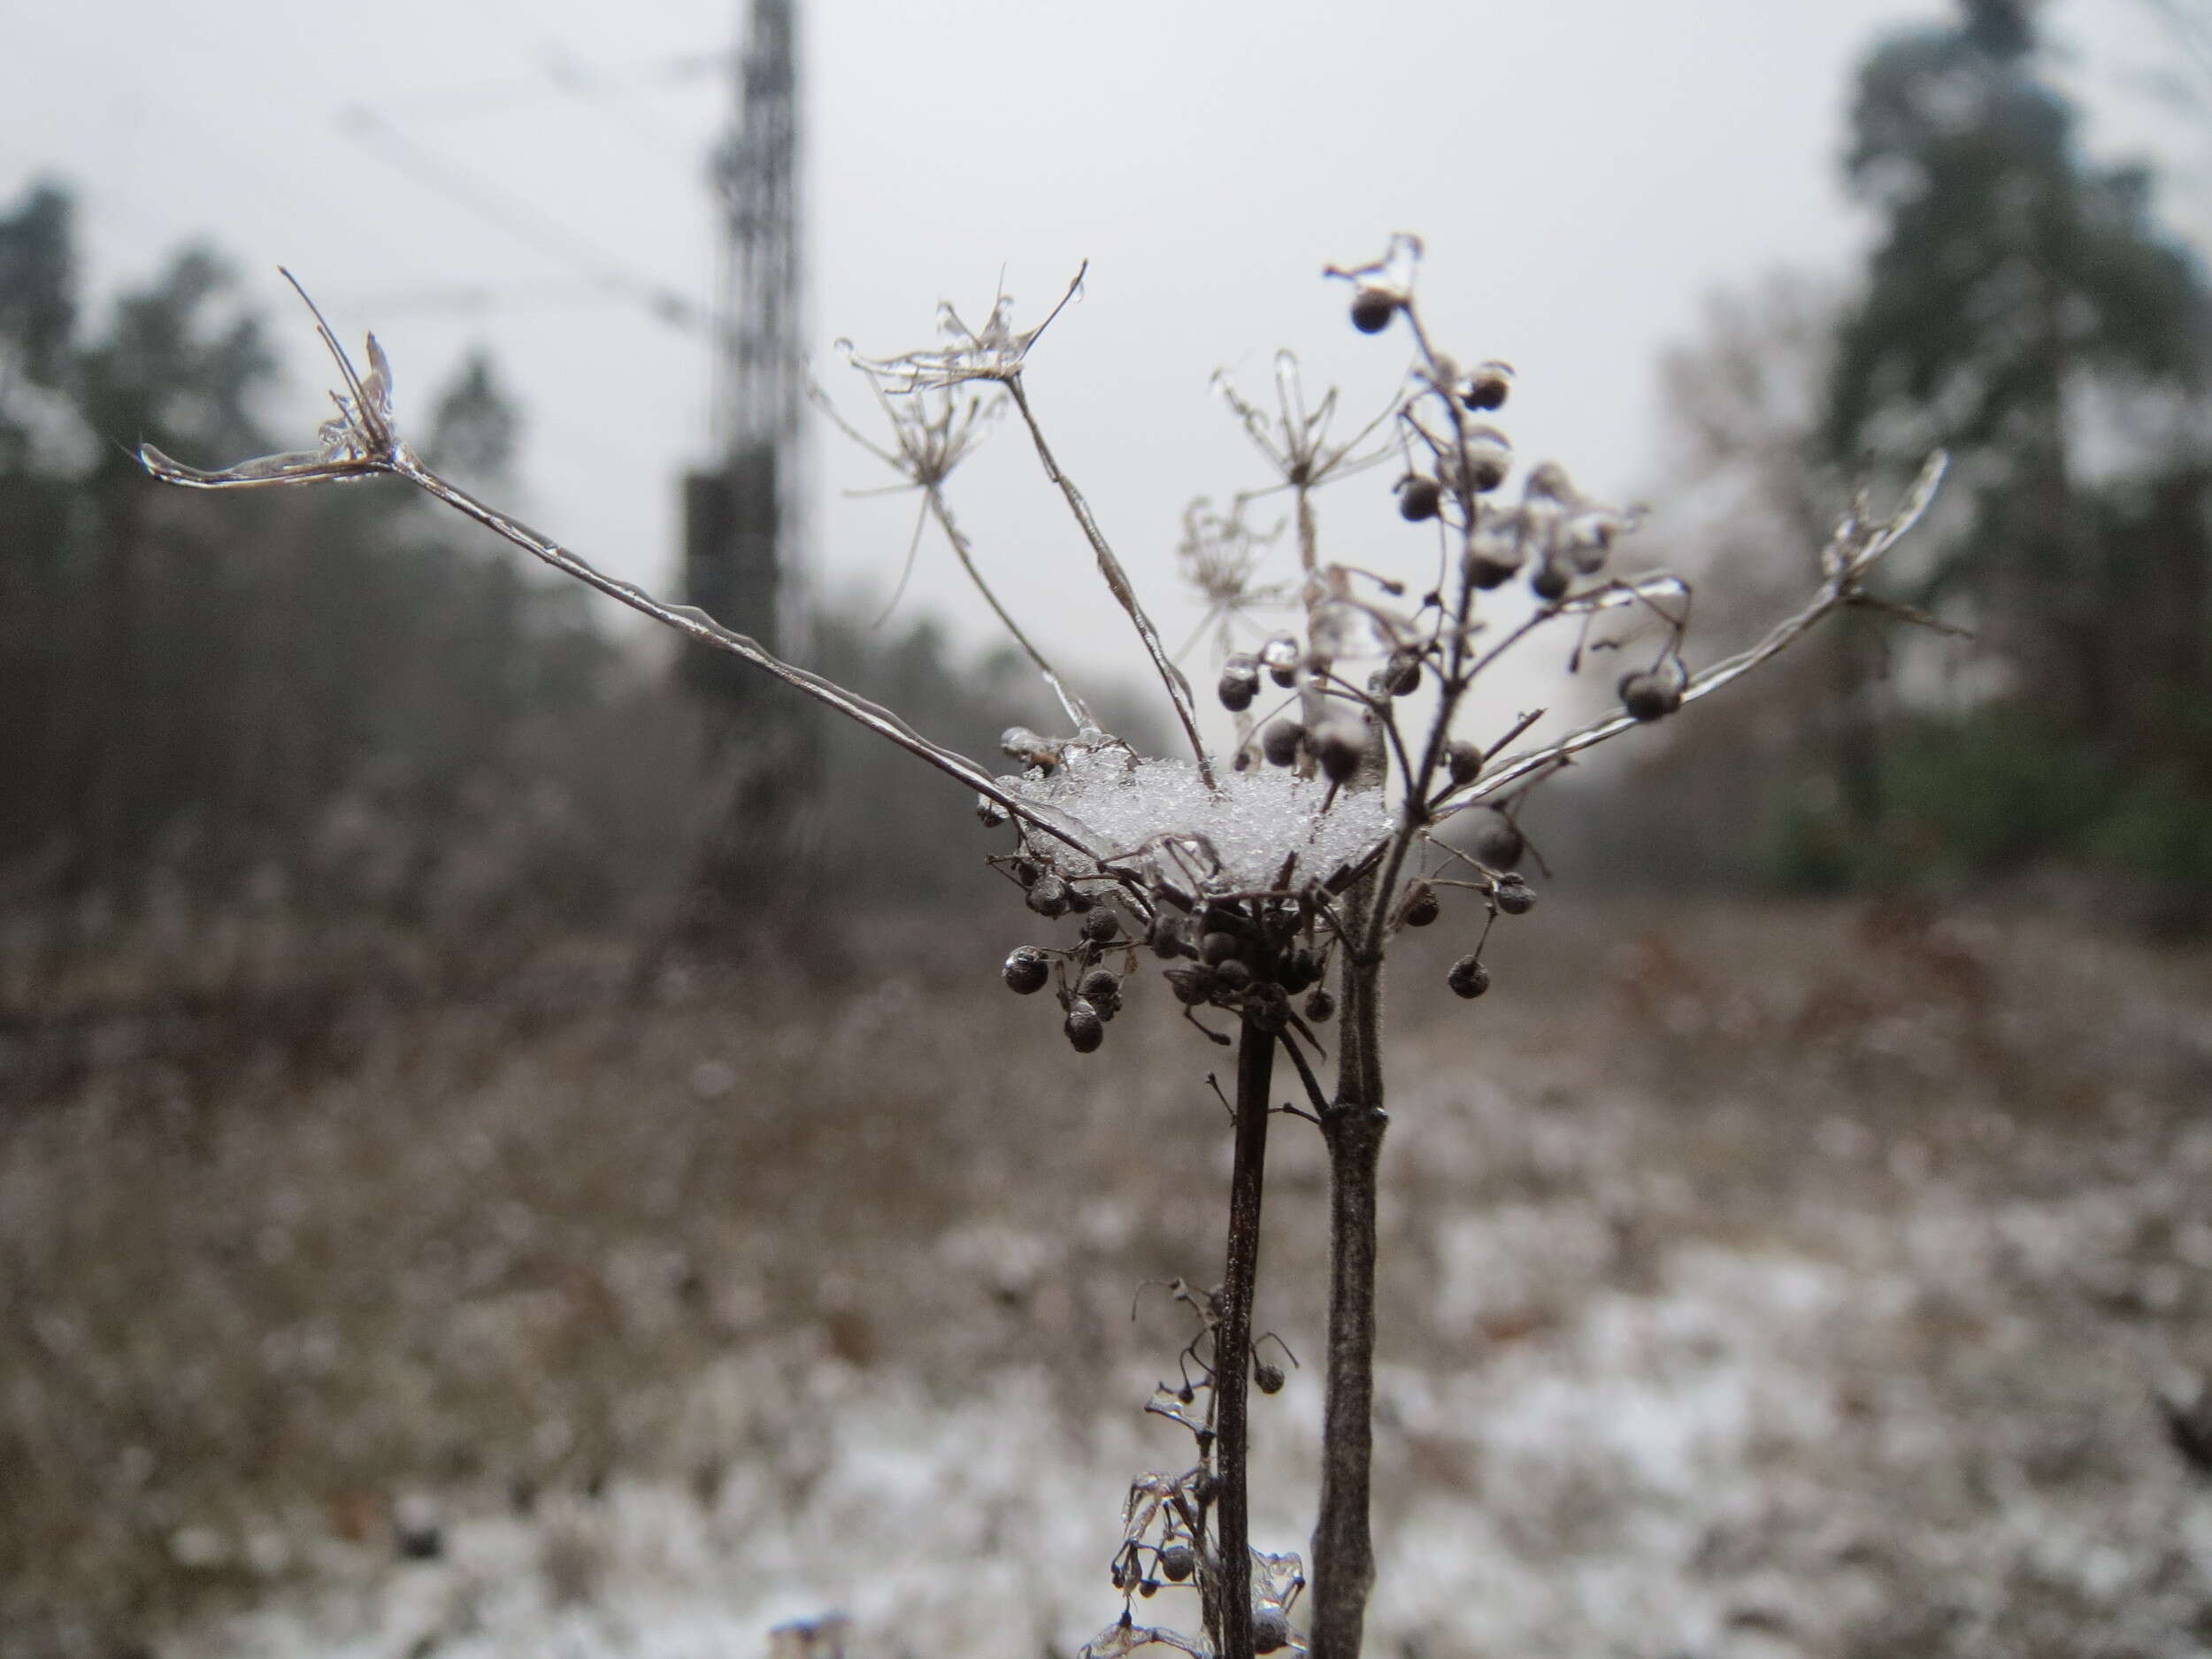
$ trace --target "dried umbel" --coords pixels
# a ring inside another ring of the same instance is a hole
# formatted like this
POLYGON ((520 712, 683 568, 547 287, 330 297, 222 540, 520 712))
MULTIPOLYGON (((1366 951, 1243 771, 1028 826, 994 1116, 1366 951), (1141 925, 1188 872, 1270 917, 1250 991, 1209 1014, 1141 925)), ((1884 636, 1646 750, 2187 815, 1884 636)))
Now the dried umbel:
MULTIPOLYGON (((1181 1353, 1181 1380, 1148 1408, 1194 1435, 1195 1467, 1138 1483, 1112 1580, 1129 1597, 1194 1585, 1208 1627, 1204 1640, 1123 1617, 1088 1647, 1101 1659, 1159 1643, 1210 1659, 1242 1659, 1300 1645, 1289 1612, 1306 1579, 1298 1559, 1250 1548, 1246 1492, 1247 1382, 1268 1394, 1282 1371, 1249 1359, 1263 1148, 1278 1103, 1274 1061, 1291 1065, 1331 1160, 1335 1253, 1357 1267, 1331 1283, 1330 1423, 1307 1640, 1317 1655, 1355 1655, 1370 1577, 1368 1422, 1348 1406, 1371 1398, 1375 1171, 1383 1133, 1380 982, 1394 921, 1428 926, 1452 889, 1469 890, 1494 920, 1533 907, 1515 812, 1529 791, 1589 748, 1722 690, 1847 606, 1893 610, 1867 582, 1933 495, 1940 457, 1886 521, 1859 502, 1824 549, 1812 599, 1747 650, 1693 673, 1682 657, 1691 592, 1678 577, 1618 570, 1639 512, 1594 501, 1549 461, 1526 469, 1517 496, 1511 442, 1478 419, 1506 403, 1510 373, 1495 362, 1464 370, 1432 340, 1414 290, 1420 244, 1401 235, 1379 260, 1342 271, 1355 326, 1413 353, 1400 389, 1376 419, 1348 438, 1331 434, 1336 395, 1307 400, 1294 357, 1277 357, 1275 414, 1217 384, 1274 476, 1223 513, 1191 515, 1188 559, 1224 659, 1219 695, 1237 721, 1233 765, 1222 766, 1201 732, 1195 699, 1083 495, 1048 444, 1025 382, 1031 354, 1060 309, 1023 331, 1002 295, 977 329, 945 306, 940 345, 879 358, 849 354, 894 431, 875 450, 923 500, 963 569, 1035 667, 1064 715, 1064 736, 1009 727, 1004 776, 923 735, 898 714, 775 654, 693 608, 667 604, 611 576, 433 472, 400 435, 390 365, 372 337, 363 375, 316 318, 343 386, 313 448, 204 471, 142 450, 155 477, 192 489, 288 488, 387 476, 404 480, 571 577, 827 706, 973 792, 983 825, 1018 839, 999 859, 1040 918, 1075 918, 1067 943, 1016 948, 1000 970, 1010 989, 1031 995, 1056 982, 1064 1037, 1081 1053, 1098 1049, 1149 942, 1183 1015, 1210 1043, 1237 1049, 1228 1250, 1218 1286, 1178 1294, 1201 1326, 1181 1353), (1016 416, 1156 674, 1188 750, 1179 757, 1141 756, 1107 730, 987 589, 947 505, 948 480, 998 413, 1016 416), (1570 672, 1601 651, 1632 651, 1617 710, 1546 739, 1472 695, 1490 666, 1554 623, 1571 641, 1570 672), (1368 466, 1393 465, 1406 480, 1396 506, 1439 543, 1437 563, 1396 578, 1331 557, 1316 492, 1368 466), (1271 488, 1288 491, 1296 563, 1277 584, 1259 580, 1271 541, 1244 522, 1244 504, 1271 488), (1488 595, 1525 576, 1539 604, 1523 621, 1492 616, 1488 595), (1334 1094, 1315 1070, 1326 1057, 1313 1025, 1340 1017, 1334 1094), (1263 672, 1286 697, 1283 711, 1254 730, 1263 672), (1258 639, 1253 613, 1270 607, 1294 613, 1258 639)), ((1447 977, 1468 998, 1488 987, 1479 943, 1447 977)))

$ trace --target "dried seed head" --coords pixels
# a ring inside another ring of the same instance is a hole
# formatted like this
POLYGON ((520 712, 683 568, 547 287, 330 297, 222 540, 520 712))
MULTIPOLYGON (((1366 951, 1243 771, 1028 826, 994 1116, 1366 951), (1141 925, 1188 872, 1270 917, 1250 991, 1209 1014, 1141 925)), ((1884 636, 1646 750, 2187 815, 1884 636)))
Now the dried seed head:
POLYGON ((1045 954, 1034 946, 1024 945, 1015 949, 1005 960, 1002 968, 1002 978, 1009 987, 1018 995, 1031 995, 1042 988, 1049 975, 1049 965, 1045 954))
POLYGON ((1409 926, 1423 927, 1433 924, 1440 913, 1440 902, 1433 888, 1425 880, 1417 880, 1409 886, 1402 914, 1404 924, 1409 926))
POLYGON ((1080 926, 1081 937, 1095 944, 1110 944, 1118 939, 1121 932, 1121 925, 1118 916, 1113 910, 1103 908, 1096 908, 1086 915, 1080 926))
POLYGON ((987 829, 1001 827, 1010 821, 1010 815, 1003 806, 989 796, 979 794, 976 797, 975 810, 979 821, 987 829))
POLYGON ((1280 1392, 1285 1384, 1285 1376, 1281 1368, 1270 1363, 1256 1363, 1254 1374, 1254 1385, 1264 1394, 1272 1395, 1280 1392))
POLYGON ((1156 1595, 1161 1586, 1160 1581, 1147 1578, 1140 1580, 1137 1587, 1140 1596, 1148 1599, 1156 1595))
POLYGON ((1526 883, 1525 879, 1516 874, 1509 874, 1501 878, 1494 889, 1493 897, 1500 910, 1509 915, 1523 915, 1533 909, 1537 901, 1537 895, 1526 883))
POLYGON ((1470 852, 1479 863, 1494 870, 1503 872, 1514 870, 1525 854, 1525 841, 1517 826, 1502 812, 1485 806, 1467 815, 1471 820, 1467 843, 1470 852))
POLYGON ((1018 883, 1025 888, 1034 884, 1043 873, 1042 866, 1027 858, 1016 858, 1007 868, 1018 883))
POLYGON ((1178 1001, 1187 1006, 1195 1007, 1205 1003, 1211 998, 1217 985, 1215 971, 1201 963, 1170 968, 1164 972, 1178 1001))
POLYGON ((1321 959, 1316 951, 1307 947, 1299 947, 1285 953, 1278 964, 1276 979, 1286 992, 1293 994, 1304 990, 1320 978, 1322 971, 1321 959))
POLYGON ((1294 687, 1303 654, 1298 641, 1291 635, 1282 634, 1270 639, 1260 650, 1259 658, 1278 687, 1287 689, 1294 687))
POLYGON ((1068 908, 1071 912, 1080 915, 1087 914, 1095 907, 1096 900, 1085 889, 1071 882, 1067 888, 1068 908))
POLYGON ((1449 745, 1446 755, 1450 780, 1455 787, 1463 787, 1471 783, 1480 775, 1484 763, 1484 752, 1479 746, 1464 741, 1455 741, 1449 745))
POLYGON ((1233 934, 1221 931, 1211 931, 1204 934, 1200 942, 1201 959, 1210 965, 1217 965, 1235 956, 1240 949, 1240 941, 1233 934))
POLYGON ((1411 695, 1419 688, 1422 679, 1422 663, 1418 655, 1410 651, 1400 651, 1393 655, 1381 673, 1383 687, 1393 697, 1402 697, 1411 695))
POLYGON ((1303 1009, 1304 1016, 1308 1020, 1317 1023, 1325 1022, 1332 1018, 1335 1010, 1335 998, 1325 987, 1313 990, 1307 998, 1303 1009))
POLYGON ((1548 603, 1555 602, 1564 596, 1570 588, 1571 580, 1570 572, 1563 565, 1548 558, 1537 569, 1531 581, 1531 588, 1538 598, 1548 603))
POLYGON ((1491 977, 1488 971, 1477 956, 1468 955, 1457 960, 1448 972, 1448 986, 1457 996, 1471 1000, 1480 996, 1490 987, 1491 977))
POLYGON ((1215 965, 1213 972, 1217 987, 1233 992, 1242 990, 1251 983, 1253 975, 1248 966, 1240 960, 1231 958, 1215 965))
POLYGON ((1070 906, 1070 889, 1064 880, 1055 875, 1041 875, 1029 887, 1025 902, 1032 910, 1048 918, 1056 918, 1066 913, 1070 906))
POLYGON ((1262 748, 1264 757, 1271 764, 1279 767, 1289 767, 1294 764, 1306 734, 1304 726, 1294 719, 1284 718, 1271 722, 1262 731, 1262 748))
POLYGON ((1387 326, 1401 303, 1399 296, 1389 289, 1370 283, 1362 283, 1356 288, 1350 307, 1350 319, 1355 327, 1363 334, 1374 334, 1387 326))
POLYGON ((1260 671, 1258 661, 1249 654, 1240 653, 1230 656, 1224 663, 1217 688, 1218 700, 1232 712, 1241 712, 1250 706, 1259 690, 1260 671))
POLYGON ((1287 1616, 1276 1608, 1262 1608, 1253 1614, 1251 1626, 1254 1653, 1263 1655, 1277 1652, 1290 1645, 1293 1638, 1287 1616))
POLYGON ((1509 365, 1495 360, 1479 365, 1471 373, 1461 396, 1463 406, 1471 411, 1494 411, 1504 405, 1509 392, 1514 373, 1509 365))
POLYGON ((1169 1582, 1184 1583, 1193 1576, 1196 1563, 1195 1552, 1190 1545, 1178 1542, 1166 1547, 1159 1552, 1158 1560, 1160 1572, 1169 1582))
POLYGON ((1103 1041, 1104 1022, 1097 1010, 1089 1002, 1078 998, 1070 1002, 1064 1025, 1064 1032, 1071 1044, 1079 1053, 1094 1052, 1103 1041))
POLYGON ((1080 997, 1096 1002, 1102 998, 1118 998, 1120 988, 1119 978, 1110 969, 1097 966, 1085 973, 1079 983, 1078 994, 1080 997))
POLYGON ((1647 722, 1660 719, 1679 710, 1683 698, 1683 676, 1678 664, 1671 664, 1659 669, 1625 675, 1619 683, 1619 692, 1624 709, 1634 719, 1647 722))
POLYGON ((1399 511, 1406 521, 1417 523, 1425 522, 1437 518, 1441 497, 1440 487, 1434 480, 1417 475, 1409 475, 1401 480, 1397 487, 1399 511))

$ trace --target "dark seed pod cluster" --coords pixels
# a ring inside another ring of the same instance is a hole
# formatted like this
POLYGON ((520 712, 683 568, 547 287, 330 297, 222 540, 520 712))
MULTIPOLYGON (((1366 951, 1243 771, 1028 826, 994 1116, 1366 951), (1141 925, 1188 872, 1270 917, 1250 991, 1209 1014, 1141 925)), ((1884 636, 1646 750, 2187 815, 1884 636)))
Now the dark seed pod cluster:
POLYGON ((1315 988, 1307 998, 1303 1009, 1304 1017, 1310 1021, 1317 1023, 1325 1022, 1333 1017, 1336 1004, 1334 996, 1326 988, 1315 988))
POLYGON ((1404 697, 1411 695, 1420 687, 1423 671, 1420 657, 1412 651, 1399 651, 1391 657, 1380 674, 1381 688, 1393 697, 1404 697))
POLYGON ((1262 732, 1262 751, 1269 764, 1287 768, 1294 764, 1306 734, 1304 726, 1296 720, 1286 718, 1271 722, 1262 732))
POLYGON ((1294 1639, 1287 1617, 1276 1608, 1264 1608, 1255 1611, 1251 1623, 1253 1647, 1256 1654, 1272 1654, 1290 1646, 1294 1639))
POLYGON ((1460 394, 1463 404, 1470 411, 1488 411, 1501 408, 1506 402, 1510 389, 1513 372, 1509 366, 1497 360, 1483 363, 1471 372, 1466 386, 1460 394))
POLYGON ((1464 741, 1451 742, 1446 753, 1450 780, 1455 787, 1463 787, 1475 781, 1480 775, 1484 764, 1484 752, 1480 747, 1464 741))
POLYGON ((1170 1582, 1179 1584, 1189 1580, 1195 1570, 1196 1557, 1194 1549, 1189 1544, 1178 1542, 1167 1546, 1160 1550, 1158 1559, 1159 1570, 1163 1577, 1170 1582))
POLYGON ((1263 645, 1259 654, 1259 658, 1278 687, 1287 689, 1295 687, 1303 653, 1296 639, 1287 634, 1274 636, 1263 645))
POLYGON ((1285 1385, 1285 1375, 1280 1367, 1270 1363, 1262 1362, 1255 1365, 1253 1382, 1262 1394, 1271 1395, 1279 1393, 1285 1385))
POLYGON ((1110 944, 1120 936, 1121 926, 1118 916, 1110 910, 1097 908, 1085 916, 1080 927, 1081 936, 1088 941, 1098 944, 1110 944))
POLYGON ((1517 874, 1508 874, 1502 877, 1493 889, 1493 898, 1499 910, 1506 914, 1517 916, 1525 914, 1534 908, 1538 895, 1527 884, 1525 879, 1517 874))
POLYGON ((1025 902, 1033 911, 1049 919, 1056 918, 1068 911, 1071 901, 1071 888, 1060 877, 1047 874, 1040 876, 1029 885, 1025 902))

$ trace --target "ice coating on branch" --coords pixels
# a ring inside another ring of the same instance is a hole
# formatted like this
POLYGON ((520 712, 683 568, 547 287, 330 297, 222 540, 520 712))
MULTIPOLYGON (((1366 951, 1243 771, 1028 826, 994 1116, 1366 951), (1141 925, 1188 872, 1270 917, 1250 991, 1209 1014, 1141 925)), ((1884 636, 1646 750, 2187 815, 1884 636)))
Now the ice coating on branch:
MULTIPOLYGON (((1082 824, 1094 843, 1104 845, 1124 868, 1146 874, 1148 856, 1165 878, 1181 887, 1221 892, 1271 888, 1292 852, 1298 854, 1290 885, 1324 878, 1365 854, 1394 827, 1383 790, 1340 791, 1325 813, 1329 785, 1271 767, 1244 772, 1217 772, 1217 788, 1208 789, 1192 762, 1171 758, 1133 759, 1125 749, 1070 750, 1066 763, 1042 779, 1001 779, 1002 787, 1020 798, 1064 812, 1082 824), (1162 845, 1164 836, 1181 841, 1182 852, 1162 845), (1194 838, 1211 848, 1210 858, 1194 838)), ((1071 848, 1037 843, 1037 850, 1063 875, 1093 874, 1071 848)))

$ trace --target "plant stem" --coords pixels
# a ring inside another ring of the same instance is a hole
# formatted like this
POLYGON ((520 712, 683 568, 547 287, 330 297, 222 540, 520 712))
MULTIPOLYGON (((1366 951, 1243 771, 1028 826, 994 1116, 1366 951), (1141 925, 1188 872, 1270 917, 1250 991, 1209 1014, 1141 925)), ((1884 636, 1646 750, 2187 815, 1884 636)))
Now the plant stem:
MULTIPOLYGON (((1321 1493, 1311 1550, 1313 1595, 1308 1640, 1310 1659, 1356 1659, 1361 1650, 1365 1608, 1375 1573, 1370 1525, 1379 1156, 1386 1128, 1380 1045, 1382 964, 1379 957, 1346 955, 1337 1098, 1322 1121, 1331 1171, 1331 1277, 1321 1493)), ((1348 932, 1356 940, 1363 933, 1362 911, 1375 901, 1372 885, 1361 890, 1348 932)))
POLYGON ((1253 1659, 1248 1520, 1248 1401, 1252 1309, 1257 1271, 1271 1081, 1276 1035, 1261 1030, 1248 1017, 1242 1025, 1238 1056, 1235 1131, 1225 1270, 1218 1296, 1214 1348, 1217 1489, 1215 1516, 1219 1580, 1219 1659, 1253 1659))

